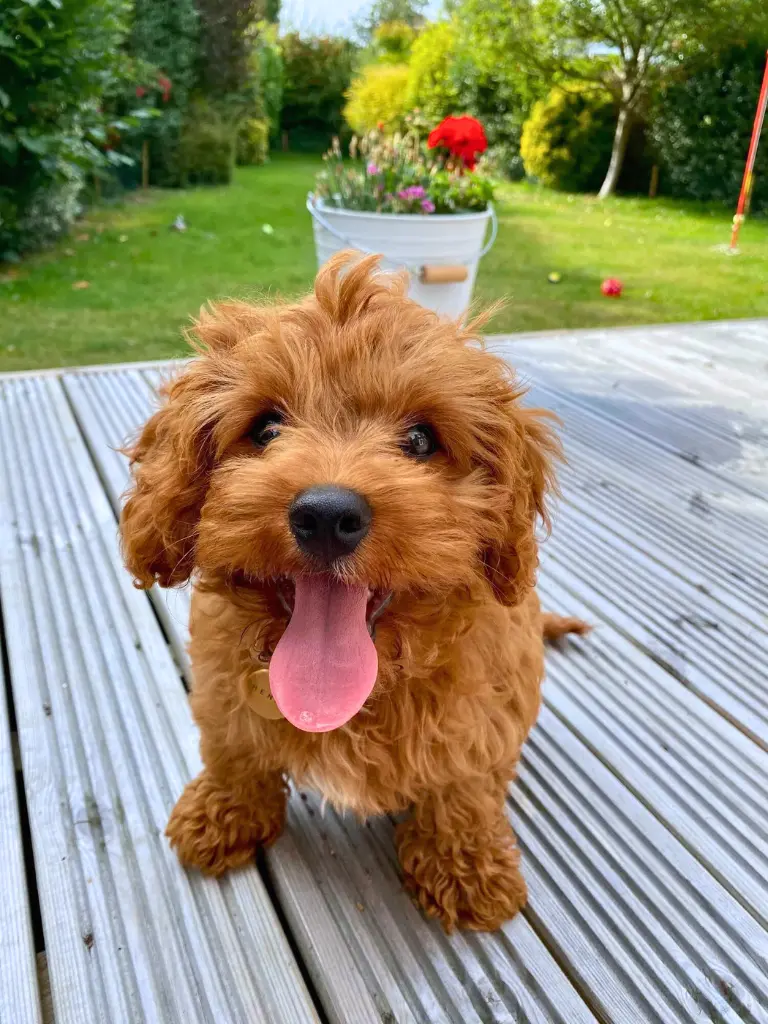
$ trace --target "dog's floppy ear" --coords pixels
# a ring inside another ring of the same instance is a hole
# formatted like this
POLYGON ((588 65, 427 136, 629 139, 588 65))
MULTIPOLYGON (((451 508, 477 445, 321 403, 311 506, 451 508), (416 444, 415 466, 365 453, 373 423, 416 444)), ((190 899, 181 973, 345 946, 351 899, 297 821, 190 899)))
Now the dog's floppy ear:
POLYGON ((125 496, 120 524, 123 558, 138 588, 147 588, 157 582, 165 588, 187 582, 193 570, 197 520, 206 493, 209 468, 206 439, 191 424, 186 400, 189 396, 190 370, 162 389, 163 404, 144 426, 136 442, 124 450, 130 459, 132 484, 125 496))
POLYGON ((554 416, 545 410, 524 408, 516 403, 507 410, 508 421, 504 439, 496 455, 493 473, 506 498, 503 514, 503 535, 486 549, 483 556, 484 570, 496 597, 503 605, 512 606, 518 603, 535 584, 538 556, 536 528, 540 520, 548 530, 550 525, 546 502, 548 494, 555 490, 554 464, 562 457, 560 442, 551 425, 554 416))
POLYGON ((194 568, 197 525, 214 459, 212 424, 215 419, 217 385, 226 374, 226 355, 237 343, 264 328, 266 310, 240 302, 224 302, 202 311, 187 335, 200 357, 161 390, 162 406, 144 426, 136 442, 124 450, 130 460, 133 483, 126 494, 120 525, 124 560, 138 587, 147 588, 156 582, 165 587, 186 583, 194 568))

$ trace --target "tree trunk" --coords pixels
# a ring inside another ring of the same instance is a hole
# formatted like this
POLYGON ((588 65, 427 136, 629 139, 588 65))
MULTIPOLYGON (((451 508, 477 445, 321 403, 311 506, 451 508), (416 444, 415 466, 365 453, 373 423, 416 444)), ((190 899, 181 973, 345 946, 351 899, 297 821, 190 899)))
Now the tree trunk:
POLYGON ((623 166, 632 125, 632 111, 623 103, 619 112, 613 143, 610 163, 606 176, 599 192, 599 197, 604 198, 615 193, 623 166))

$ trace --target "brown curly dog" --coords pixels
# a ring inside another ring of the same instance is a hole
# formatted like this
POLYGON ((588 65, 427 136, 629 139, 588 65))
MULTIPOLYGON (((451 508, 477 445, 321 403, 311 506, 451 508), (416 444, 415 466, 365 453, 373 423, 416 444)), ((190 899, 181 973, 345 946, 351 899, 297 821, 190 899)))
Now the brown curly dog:
POLYGON ((167 833, 183 861, 215 875, 249 861, 258 845, 275 841, 283 828, 288 778, 361 815, 408 811, 396 834, 404 878, 426 912, 452 928, 494 929, 521 908, 527 898, 515 838, 505 812, 505 792, 539 708, 544 638, 583 627, 579 622, 542 615, 535 591, 537 519, 546 520, 545 500, 559 448, 545 413, 520 406, 522 391, 503 362, 482 349, 474 329, 446 322, 405 298, 403 279, 378 274, 372 257, 353 264, 348 253, 336 257, 318 274, 313 296, 296 304, 265 308, 229 301, 202 313, 194 328, 198 355, 165 390, 165 400, 130 451, 133 477, 121 521, 125 561, 139 587, 176 586, 196 577, 191 619, 192 707, 200 729, 204 772, 188 785, 172 813, 167 833))

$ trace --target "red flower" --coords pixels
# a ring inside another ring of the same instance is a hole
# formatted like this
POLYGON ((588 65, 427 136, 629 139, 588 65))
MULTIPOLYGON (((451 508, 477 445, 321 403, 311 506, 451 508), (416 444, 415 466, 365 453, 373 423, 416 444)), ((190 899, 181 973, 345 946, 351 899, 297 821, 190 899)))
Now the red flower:
POLYGON ((162 98, 163 102, 168 102, 170 98, 172 84, 170 79, 164 75, 160 75, 157 80, 158 85, 162 91, 162 98))
POLYGON ((442 145, 469 170, 473 170, 476 165, 477 156, 487 150, 487 140, 482 124, 474 118, 469 116, 454 117, 449 115, 428 135, 428 147, 433 148, 442 145))
POLYGON ((145 87, 141 86, 137 86, 135 90, 136 95, 139 99, 145 96, 147 91, 145 87))

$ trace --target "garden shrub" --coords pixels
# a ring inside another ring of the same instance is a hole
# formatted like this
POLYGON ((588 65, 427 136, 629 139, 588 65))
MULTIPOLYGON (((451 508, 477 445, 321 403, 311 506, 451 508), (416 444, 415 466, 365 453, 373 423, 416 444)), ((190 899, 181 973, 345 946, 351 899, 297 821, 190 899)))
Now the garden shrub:
POLYGON ((254 80, 250 58, 252 47, 252 28, 263 18, 264 8, 263 0, 195 0, 200 20, 200 42, 198 79, 200 91, 210 100, 218 102, 225 101, 231 108, 236 97, 242 101, 244 111, 252 108, 254 80))
POLYGON ((263 117, 268 122, 270 138, 276 140, 279 128, 283 99, 283 88, 284 70, 281 46, 278 37, 277 26, 262 22, 258 27, 257 37, 251 53, 253 72, 258 82, 260 99, 260 111, 253 116, 263 117))
POLYGON ((375 60, 382 63, 397 64, 408 63, 416 35, 416 30, 405 21, 389 21, 381 24, 374 31, 372 40, 371 53, 375 60))
POLYGON ((261 118, 250 118, 245 120, 240 124, 237 135, 236 148, 236 161, 238 165, 255 165, 262 164, 268 159, 270 129, 268 120, 261 118))
POLYGON ((133 0, 134 15, 129 44, 132 53, 154 67, 156 72, 151 81, 142 83, 140 102, 148 108, 159 111, 159 116, 147 120, 141 132, 123 141, 132 146, 131 152, 138 165, 143 140, 149 141, 150 163, 150 183, 162 186, 177 186, 180 182, 178 171, 179 164, 177 151, 184 118, 197 78, 199 55, 199 19, 194 0, 133 0))
MULTIPOLYGON (((652 110, 650 134, 662 161, 661 189, 668 194, 702 200, 720 200, 735 204, 741 184, 765 60, 765 42, 756 42, 731 48, 724 52, 702 56, 686 76, 670 80, 660 91, 652 110)), ((753 210, 768 210, 768 146, 764 140, 757 157, 753 210)))
POLYGON ((436 123, 449 114, 458 112, 461 108, 459 90, 454 71, 458 41, 458 27, 452 22, 443 21, 428 25, 419 35, 412 47, 408 70, 408 82, 407 105, 411 108, 417 108, 427 120, 436 123))
POLYGON ((281 129, 288 133, 290 145, 293 149, 322 151, 327 148, 333 135, 340 134, 344 126, 343 108, 345 94, 351 81, 355 51, 353 44, 345 39, 325 37, 303 38, 298 33, 289 33, 281 39, 283 62, 283 105, 281 115, 281 129))
POLYGON ((527 174, 547 186, 568 191, 594 191, 598 189, 608 166, 615 126, 615 111, 613 98, 603 91, 574 84, 567 89, 556 87, 546 98, 537 102, 523 127, 521 139, 521 154, 527 174))
POLYGON ((347 94, 347 103, 344 109, 344 115, 351 128, 359 134, 380 126, 387 131, 397 130, 402 126, 409 107, 407 90, 409 77, 408 65, 383 65, 365 66, 352 83, 347 94))
POLYGON ((179 182, 183 186, 204 184, 208 185, 227 184, 231 181, 235 159, 237 124, 228 114, 203 101, 197 101, 191 105, 182 126, 176 157, 177 165, 174 169, 179 182))
POLYGON ((123 0, 69 0, 65 3, 42 0, 35 4, 20 1, 0 4, 0 258, 13 258, 23 251, 47 243, 73 220, 78 208, 77 198, 85 175, 125 159, 114 149, 106 149, 112 99, 129 85, 132 68, 120 50, 127 31, 123 0))

